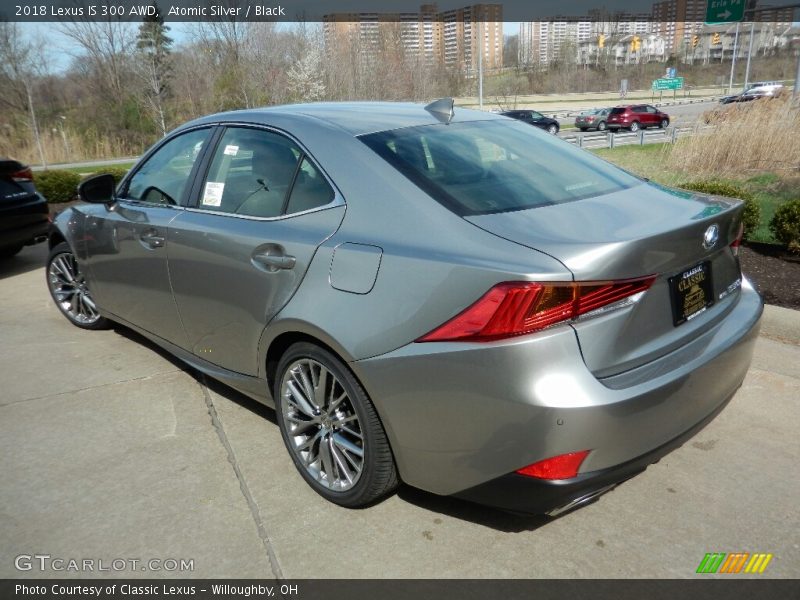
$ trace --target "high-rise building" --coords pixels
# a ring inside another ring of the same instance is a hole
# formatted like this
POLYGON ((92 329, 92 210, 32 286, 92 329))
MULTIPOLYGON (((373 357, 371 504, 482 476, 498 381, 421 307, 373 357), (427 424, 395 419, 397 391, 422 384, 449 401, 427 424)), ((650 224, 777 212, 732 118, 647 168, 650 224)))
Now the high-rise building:
POLYGON ((691 45, 692 37, 702 29, 706 14, 707 0, 663 0, 652 5, 653 31, 665 40, 667 53, 674 54, 680 52, 681 48, 687 48, 691 45))
POLYGON ((396 30, 400 38, 402 47, 407 56, 424 56, 429 60, 460 67, 469 72, 477 69, 481 47, 484 68, 490 69, 502 67, 503 39, 502 5, 498 4, 477 4, 447 11, 439 11, 436 4, 424 4, 417 13, 336 13, 323 16, 326 45, 334 44, 339 40, 346 40, 350 43, 357 42, 363 55, 377 54, 381 35, 396 30))

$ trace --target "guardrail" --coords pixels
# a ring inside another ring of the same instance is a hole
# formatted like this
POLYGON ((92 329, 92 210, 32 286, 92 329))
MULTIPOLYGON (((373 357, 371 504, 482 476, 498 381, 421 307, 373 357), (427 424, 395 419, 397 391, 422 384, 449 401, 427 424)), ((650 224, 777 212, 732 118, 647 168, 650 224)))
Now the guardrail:
POLYGON ((698 127, 672 127, 654 130, 642 129, 637 132, 631 132, 623 131, 615 133, 610 131, 590 133, 559 133, 560 138, 581 148, 587 149, 610 148, 626 145, 641 145, 655 143, 674 143, 677 139, 690 136, 701 131, 713 129, 713 126, 702 126, 698 127))

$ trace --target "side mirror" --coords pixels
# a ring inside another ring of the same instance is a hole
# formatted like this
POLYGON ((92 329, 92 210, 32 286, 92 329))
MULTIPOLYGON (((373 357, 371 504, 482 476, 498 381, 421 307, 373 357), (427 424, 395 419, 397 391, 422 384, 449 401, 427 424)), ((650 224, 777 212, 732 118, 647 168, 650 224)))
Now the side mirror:
POLYGON ((114 201, 116 183, 112 174, 101 174, 89 178, 80 183, 78 187, 78 195, 81 201, 91 203, 110 203, 114 201))

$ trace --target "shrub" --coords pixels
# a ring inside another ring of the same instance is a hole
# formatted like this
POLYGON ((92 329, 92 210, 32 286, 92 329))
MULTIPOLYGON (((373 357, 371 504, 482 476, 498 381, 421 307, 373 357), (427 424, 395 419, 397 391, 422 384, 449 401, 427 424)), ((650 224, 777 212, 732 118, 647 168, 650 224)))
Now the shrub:
POLYGON ((744 226, 745 238, 748 238, 750 234, 754 233, 759 226, 761 217, 761 210, 752 193, 742 187, 732 184, 716 180, 700 180, 681 184, 679 187, 708 194, 719 195, 743 200, 745 205, 742 220, 744 226))
POLYGON ((800 253, 800 199, 796 199, 787 202, 781 205, 776 211, 768 226, 777 240, 786 245, 790 251, 800 253))
POLYGON ((69 202, 75 199, 77 187, 81 180, 81 178, 78 174, 71 171, 63 170, 48 170, 41 172, 34 173, 34 183, 39 192, 46 198, 49 203, 62 203, 69 202))
POLYGON ((123 168, 119 167, 108 167, 110 168, 105 168, 97 172, 98 175, 102 173, 107 174, 111 174, 114 178, 115 184, 118 184, 127 173, 128 169, 123 168))

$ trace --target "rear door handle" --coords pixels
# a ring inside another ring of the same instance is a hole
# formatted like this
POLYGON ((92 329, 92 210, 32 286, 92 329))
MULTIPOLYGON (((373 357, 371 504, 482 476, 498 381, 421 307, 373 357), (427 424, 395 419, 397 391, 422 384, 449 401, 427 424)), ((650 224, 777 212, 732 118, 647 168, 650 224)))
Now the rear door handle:
POLYGON ((267 268, 267 270, 272 272, 280 270, 286 270, 293 269, 296 263, 296 259, 294 256, 279 254, 258 253, 253 255, 253 260, 267 268))
POLYGON ((140 235, 140 239, 142 243, 151 248, 161 248, 165 246, 165 237, 158 235, 158 232, 154 230, 150 230, 145 232, 140 235))

